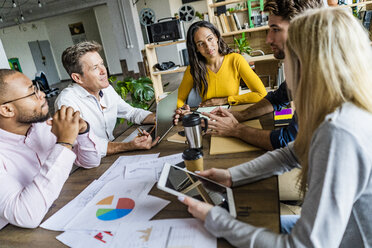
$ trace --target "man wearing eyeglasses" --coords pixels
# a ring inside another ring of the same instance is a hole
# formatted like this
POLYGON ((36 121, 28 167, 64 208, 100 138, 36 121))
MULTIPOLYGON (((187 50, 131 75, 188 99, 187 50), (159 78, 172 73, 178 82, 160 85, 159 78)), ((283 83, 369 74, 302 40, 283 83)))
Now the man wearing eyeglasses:
POLYGON ((149 149, 156 144, 159 138, 153 141, 150 135, 146 132, 141 136, 128 143, 118 142, 111 142, 114 138, 113 133, 117 118, 124 118, 136 124, 155 124, 155 115, 148 111, 130 106, 118 95, 108 81, 106 68, 100 55, 101 45, 95 42, 82 42, 66 49, 62 55, 62 61, 64 66, 74 83, 62 91, 56 100, 55 105, 57 109, 64 105, 73 107, 75 110, 79 110, 83 119, 89 122, 91 127, 94 132, 101 140, 98 144, 102 156, 113 154, 126 151, 144 149, 149 149))
POLYGON ((21 73, 13 70, 5 69, 0 69, 0 229, 9 223, 17 226, 29 228, 37 227, 54 201, 58 196, 71 170, 73 163, 84 168, 97 167, 100 163, 100 155, 95 143, 97 139, 93 133, 89 131, 89 126, 80 116, 78 111, 74 111, 71 107, 64 106, 54 114, 53 119, 49 119, 48 104, 45 98, 45 94, 41 92, 38 85, 34 85, 30 79, 21 73))

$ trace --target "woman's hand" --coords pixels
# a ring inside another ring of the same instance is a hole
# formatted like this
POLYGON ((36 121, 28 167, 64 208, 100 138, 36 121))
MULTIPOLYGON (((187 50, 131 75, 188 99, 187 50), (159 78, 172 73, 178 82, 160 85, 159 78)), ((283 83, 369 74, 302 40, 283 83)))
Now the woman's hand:
POLYGON ((198 175, 205 177, 228 187, 231 187, 232 185, 232 180, 231 175, 229 171, 225 169, 221 169, 213 168, 204 171, 200 171, 198 174, 198 175))
POLYGON ((192 214, 194 217, 199 219, 203 221, 205 221, 206 217, 209 212, 213 207, 213 206, 207 203, 202 202, 198 200, 188 197, 183 197, 181 196, 177 198, 183 203, 188 206, 188 212, 192 214))
POLYGON ((185 104, 183 107, 179 108, 175 111, 174 120, 173 118, 174 125, 177 125, 181 118, 185 115, 190 114, 192 113, 190 109, 189 105, 185 104))

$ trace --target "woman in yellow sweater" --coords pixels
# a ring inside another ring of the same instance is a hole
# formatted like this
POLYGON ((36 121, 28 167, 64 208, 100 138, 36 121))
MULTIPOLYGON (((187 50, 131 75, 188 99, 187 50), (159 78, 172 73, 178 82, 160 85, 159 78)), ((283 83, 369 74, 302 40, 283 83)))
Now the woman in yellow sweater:
POLYGON ((210 23, 205 21, 200 21, 191 25, 187 33, 187 46, 190 64, 185 71, 184 76, 178 91, 178 101, 177 106, 180 107, 184 106, 186 100, 193 86, 200 95, 202 99, 202 106, 213 106, 227 104, 233 105, 245 103, 254 103, 260 101, 267 93, 261 80, 250 67, 247 61, 239 54, 233 52, 224 41, 221 36, 219 31, 210 23), (239 86, 241 77, 251 91, 250 92, 239 96, 239 86))

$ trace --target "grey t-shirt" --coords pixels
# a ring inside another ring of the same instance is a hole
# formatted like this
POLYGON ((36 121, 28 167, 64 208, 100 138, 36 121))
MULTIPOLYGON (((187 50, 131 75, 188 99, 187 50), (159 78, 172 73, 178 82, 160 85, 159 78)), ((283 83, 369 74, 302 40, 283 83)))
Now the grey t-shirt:
MULTIPOLYGON (((301 216, 290 234, 277 234, 267 229, 257 227, 235 220, 224 210, 215 206, 206 217, 205 226, 211 233, 218 237, 225 237, 233 246, 241 247, 372 247, 372 114, 361 109, 350 103, 344 103, 341 107, 327 116, 324 121, 316 130, 312 138, 309 154, 308 189, 302 208, 301 216)), ((293 148, 293 142, 288 147, 270 152, 252 161, 230 168, 234 186, 251 182, 274 175, 280 174, 299 166, 293 148)))

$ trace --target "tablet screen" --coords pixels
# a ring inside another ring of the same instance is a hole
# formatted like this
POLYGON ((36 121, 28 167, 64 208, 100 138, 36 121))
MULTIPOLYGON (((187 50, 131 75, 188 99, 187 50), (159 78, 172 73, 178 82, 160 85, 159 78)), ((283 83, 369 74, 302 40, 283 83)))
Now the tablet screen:
POLYGON ((213 205, 222 207, 229 211, 227 191, 225 187, 205 179, 194 174, 189 173, 186 171, 174 166, 170 166, 169 174, 168 175, 165 186, 171 189, 186 195, 205 202, 209 203, 213 205))

